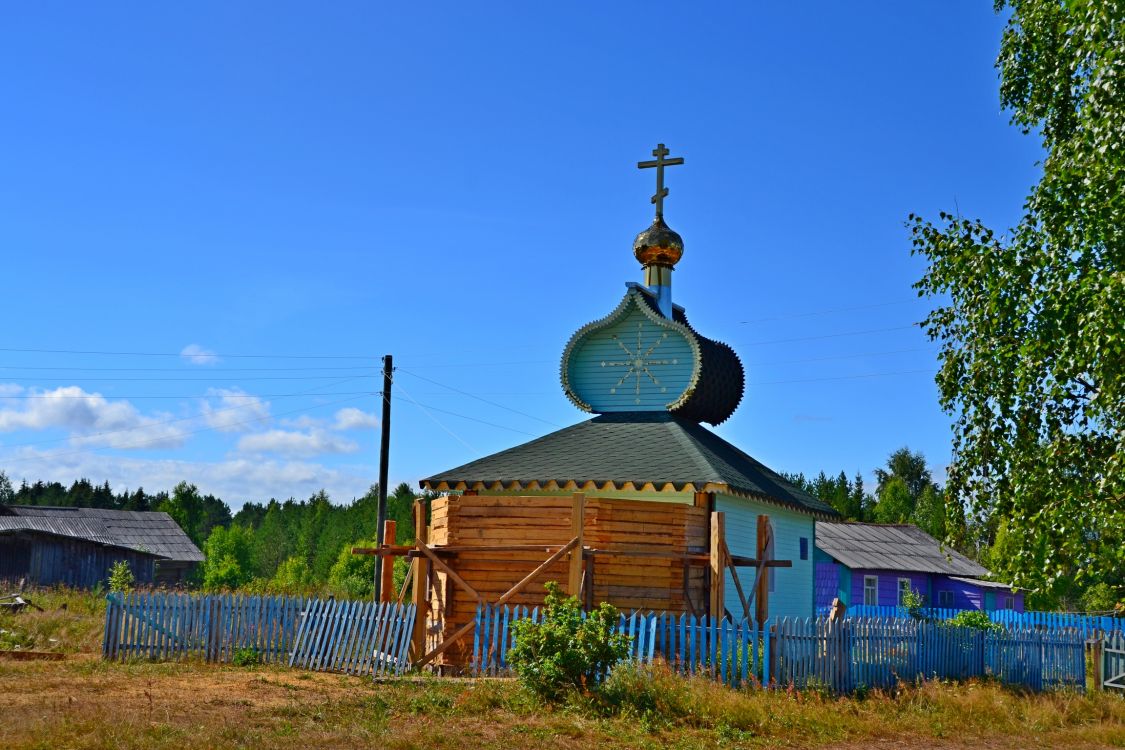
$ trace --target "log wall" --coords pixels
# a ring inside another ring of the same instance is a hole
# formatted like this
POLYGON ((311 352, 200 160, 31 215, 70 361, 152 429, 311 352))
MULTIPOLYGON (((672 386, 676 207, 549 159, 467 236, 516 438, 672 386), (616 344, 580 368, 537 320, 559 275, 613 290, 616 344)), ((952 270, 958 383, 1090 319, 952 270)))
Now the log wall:
MULTIPOLYGON (((430 544, 437 546, 543 545, 542 551, 470 551, 442 557, 486 602, 494 602, 572 538, 572 497, 461 496, 437 498, 431 505, 430 544)), ((587 550, 642 550, 678 553, 708 553, 710 536, 708 509, 677 503, 590 498, 585 501, 583 544, 587 550)), ((687 565, 681 560, 644 558, 609 552, 593 555, 594 603, 608 602, 623 610, 686 611, 702 612, 708 601, 704 562, 687 565)), ((475 616, 477 602, 446 574, 434 568, 431 576, 428 650, 475 616)), ((569 559, 564 556, 508 603, 535 607, 543 602, 545 582, 553 580, 567 587, 569 559)), ((460 665, 467 663, 472 646, 471 634, 442 655, 440 663, 460 665)))

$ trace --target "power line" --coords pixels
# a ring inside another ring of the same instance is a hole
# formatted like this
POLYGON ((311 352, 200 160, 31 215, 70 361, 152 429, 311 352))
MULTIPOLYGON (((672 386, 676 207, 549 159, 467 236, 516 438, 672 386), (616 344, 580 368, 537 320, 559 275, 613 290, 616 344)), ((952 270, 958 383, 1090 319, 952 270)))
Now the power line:
POLYGON ((925 369, 912 370, 889 372, 870 373, 853 375, 824 377, 814 378, 767 381, 747 382, 746 386, 774 385, 799 383, 822 382, 855 379, 859 379, 880 377, 901 375, 920 374, 924 373, 932 375, 936 375, 935 370, 925 369))
MULTIPOLYGON (((35 456, 38 460, 60 458, 75 455, 79 455, 91 450, 122 450, 138 448, 166 442, 170 439, 181 439, 188 436, 231 427, 248 425, 283 416, 287 416, 320 408, 337 405, 357 400, 360 396, 353 397, 326 403, 313 405, 292 410, 274 415, 268 415, 238 422, 225 424, 221 427, 207 427, 176 434, 174 438, 166 437, 156 438, 127 445, 111 446, 89 446, 80 450, 35 456)), ((77 436, 81 440, 88 436, 77 436)))
MULTIPOLYGON (((435 417, 426 406, 413 399, 407 391, 400 384, 399 389, 410 403, 414 404, 418 408, 432 421, 436 424, 444 431, 463 445, 471 452, 476 453, 476 449, 472 446, 459 435, 435 417)), ((392 398, 398 400, 398 396, 392 396, 392 398)), ((392 377, 392 383, 394 383, 393 376, 392 377)))
MULTIPOLYGON (((339 377, 339 373, 314 376, 242 376, 234 377, 224 380, 220 378, 176 377, 83 377, 78 379, 84 382, 198 382, 217 383, 235 380, 239 382, 254 381, 330 380, 339 377)), ((62 381, 67 382, 77 380, 73 377, 55 376, 15 376, 6 379, 11 380, 62 381)))
POLYGON ((532 437, 539 437, 539 435, 503 425, 498 424, 477 418, 425 404, 412 400, 410 402, 421 408, 448 415, 500 429, 532 437))
POLYGON ((745 367, 760 367, 810 363, 843 359, 850 359, 867 357, 882 356, 923 351, 931 351, 931 347, 915 347, 902 349, 873 352, 864 352, 791 360, 768 362, 747 363, 745 367))
POLYGON ((469 397, 490 405, 543 423, 556 428, 562 428, 558 424, 531 414, 482 397, 426 377, 400 367, 398 369, 411 376, 449 390, 455 393, 469 397))
MULTIPOLYGON (((202 366, 194 365, 183 365, 176 367, 93 367, 14 365, 0 365, 0 370, 34 370, 57 371, 90 372, 172 372, 199 371, 202 366)), ((242 372, 260 372, 267 371, 298 372, 356 370, 377 371, 377 367, 365 365, 347 365, 345 366, 277 367, 241 368, 215 367, 208 366, 209 371, 219 373, 242 372)))
POLYGON ((739 344, 742 346, 751 346, 808 341, 842 337, 863 335, 910 329, 916 328, 915 324, 909 325, 859 331, 845 332, 792 338, 769 340, 745 343, 739 344))
MULTIPOLYGON (((95 397, 100 397, 108 399, 195 399, 212 398, 220 394, 191 394, 157 395, 148 394, 138 395, 128 395, 92 393, 87 393, 80 395, 58 394, 18 394, 6 395, 0 394, 0 401, 7 399, 35 399, 70 398, 81 399, 95 397)), ((374 395, 377 395, 375 391, 354 391, 352 392, 306 392, 271 394, 244 394, 256 396, 260 398, 282 398, 300 396, 374 395)))
POLYGON ((799 318, 820 316, 842 312, 879 308, 916 302, 921 298, 913 298, 908 300, 901 300, 844 307, 808 312, 775 316, 738 321, 742 324, 749 324, 799 318))
POLYGON ((378 359, 370 355, 342 355, 280 354, 236 354, 205 352, 194 353, 174 352, 116 351, 100 350, 42 349, 33 348, 0 348, 0 352, 84 355, 160 357, 193 358, 191 357, 260 359, 326 359, 335 360, 340 359, 373 360, 378 359))
MULTIPOLYGON (((159 426, 203 419, 213 415, 226 413, 257 406, 257 403, 246 403, 235 406, 211 410, 209 413, 171 419, 154 421, 147 424, 83 435, 80 437, 87 438, 100 437, 146 429, 159 426)), ((70 440, 72 435, 59 438, 53 438, 14 444, 0 444, 0 449, 25 447, 50 443, 64 442, 70 440)), ((360 378, 355 377, 328 384, 328 386, 343 385, 360 378)), ((225 394, 252 399, 259 398, 253 394, 225 394)), ((292 397, 298 397, 307 394, 299 393, 292 397)), ((214 394, 220 397, 224 394, 214 394)))

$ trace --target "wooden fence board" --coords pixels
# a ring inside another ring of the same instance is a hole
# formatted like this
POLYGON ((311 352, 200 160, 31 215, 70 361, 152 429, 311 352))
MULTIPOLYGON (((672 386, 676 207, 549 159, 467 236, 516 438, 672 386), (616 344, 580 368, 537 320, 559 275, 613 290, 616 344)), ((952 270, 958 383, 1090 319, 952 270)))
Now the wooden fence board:
MULTIPOLYGON (((966 679, 989 676, 1036 691, 1064 688, 1082 691, 1085 683, 1084 641, 1079 630, 1044 631, 1027 629, 992 632, 900 618, 852 618, 833 623, 823 617, 814 619, 784 618, 759 628, 751 621, 714 620, 682 614, 633 612, 620 615, 615 631, 631 637, 630 659, 644 664, 659 658, 682 675, 703 673, 732 686, 751 684, 803 690, 815 687, 841 694, 861 689, 890 688, 901 682, 911 683, 929 679, 966 679)), ((506 675, 511 623, 528 617, 526 608, 482 605, 477 610, 477 630, 472 649, 471 671, 478 675, 506 675)))
MULTIPOLYGON (((229 662, 243 649, 252 649, 263 663, 285 663, 298 667, 370 673, 375 651, 371 648, 378 630, 383 627, 398 628, 402 618, 412 615, 401 608, 394 618, 371 603, 325 601, 282 596, 200 595, 161 592, 123 594, 108 594, 102 653, 106 660, 137 658, 156 660, 198 658, 209 661, 229 662), (293 650, 299 640, 304 646, 302 651, 293 650)), ((405 666, 400 637, 388 656, 396 673, 405 666)))

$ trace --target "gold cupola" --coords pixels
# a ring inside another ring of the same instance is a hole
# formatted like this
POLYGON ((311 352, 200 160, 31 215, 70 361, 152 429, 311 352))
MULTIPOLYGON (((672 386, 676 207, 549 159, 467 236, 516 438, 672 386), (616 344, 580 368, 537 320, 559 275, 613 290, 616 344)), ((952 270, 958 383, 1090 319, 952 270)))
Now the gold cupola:
POLYGON ((665 159, 669 152, 662 142, 651 152, 656 159, 637 163, 639 168, 656 168, 657 189, 650 201, 657 207, 652 225, 637 235, 633 243, 634 254, 644 270, 644 284, 655 295, 660 313, 671 320, 673 314, 671 291, 672 270, 682 257, 684 248, 681 236, 666 224, 663 217, 663 201, 670 191, 664 185, 664 167, 684 164, 684 159, 680 157, 665 159))

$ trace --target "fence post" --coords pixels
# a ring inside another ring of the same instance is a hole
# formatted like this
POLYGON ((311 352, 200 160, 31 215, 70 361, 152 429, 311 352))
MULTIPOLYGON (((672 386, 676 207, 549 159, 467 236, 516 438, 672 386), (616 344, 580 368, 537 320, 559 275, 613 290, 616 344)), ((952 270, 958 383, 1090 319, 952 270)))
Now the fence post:
MULTIPOLYGON (((391 602, 396 600, 394 589, 394 564, 395 558, 386 555, 381 566, 380 602, 391 602)), ((396 520, 384 520, 383 544, 392 547, 396 542, 396 520)))
POLYGON ((208 662, 218 661, 221 642, 221 630, 222 610, 220 596, 208 596, 208 614, 207 647, 205 658, 208 662))
MULTIPOLYGON (((427 594, 427 572, 429 559, 420 554, 413 561, 413 597, 416 610, 410 649, 410 658, 413 663, 422 658, 426 652, 426 636, 429 618, 427 594)), ((426 507, 423 500, 419 499, 414 501, 413 510, 415 529, 415 537, 418 544, 428 543, 428 537, 426 519, 426 507)))
POLYGON ((579 540, 570 554, 568 577, 568 595, 579 597, 583 576, 583 566, 584 556, 583 537, 585 502, 585 495, 581 493, 575 493, 572 498, 571 537, 579 540))
POLYGON ((1103 678, 1103 667, 1104 641, 1100 638, 1094 638, 1089 641, 1093 670, 1092 674, 1095 691, 1100 691, 1104 689, 1103 678))
POLYGON ((724 599, 725 572, 726 568, 725 551, 725 513, 716 511, 711 513, 710 564, 710 589, 709 612, 712 621, 723 618, 725 610, 724 599))

